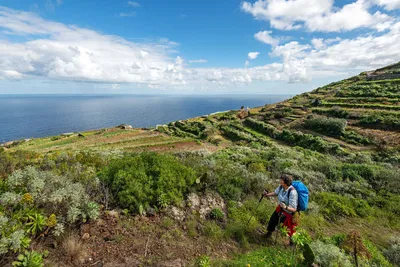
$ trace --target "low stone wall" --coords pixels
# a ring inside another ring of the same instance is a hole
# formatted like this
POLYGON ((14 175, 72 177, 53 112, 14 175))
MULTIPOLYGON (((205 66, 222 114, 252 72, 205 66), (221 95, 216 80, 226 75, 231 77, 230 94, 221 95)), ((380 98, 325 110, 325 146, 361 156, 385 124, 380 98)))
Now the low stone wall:
POLYGON ((396 79, 400 79, 400 74, 395 74, 391 73, 393 74, 388 74, 372 75, 367 77, 367 80, 371 81, 376 80, 381 80, 396 79))

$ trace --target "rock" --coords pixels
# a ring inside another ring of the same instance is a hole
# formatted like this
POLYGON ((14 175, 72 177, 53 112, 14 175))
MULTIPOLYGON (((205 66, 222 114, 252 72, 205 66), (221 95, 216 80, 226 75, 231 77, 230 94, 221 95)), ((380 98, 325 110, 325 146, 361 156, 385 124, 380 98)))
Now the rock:
POLYGON ((110 210, 112 211, 108 211, 108 215, 112 217, 117 218, 119 217, 119 212, 115 210, 110 210))
POLYGON ((193 193, 188 196, 187 205, 193 211, 197 211, 199 214, 201 218, 205 219, 212 209, 217 208, 218 208, 222 211, 226 211, 226 206, 224 200, 216 193, 208 193, 204 196, 200 196, 194 193, 193 193))
POLYGON ((193 209, 198 209, 200 207, 200 203, 201 204, 199 195, 195 193, 191 193, 188 197, 187 204, 188 202, 188 206, 189 206, 193 209))
POLYGON ((166 214, 170 217, 178 221, 183 221, 185 218, 185 212, 182 210, 175 206, 169 206, 166 210, 166 214))
POLYGON ((95 223, 97 226, 101 226, 104 225, 104 220, 102 219, 97 219, 95 222, 95 223))
POLYGON ((148 208, 146 211, 147 216, 152 217, 156 216, 156 212, 154 208, 148 208))
POLYGON ((82 239, 84 240, 88 240, 90 238, 90 234, 89 233, 85 233, 82 235, 82 239))
POLYGON ((177 260, 169 261, 162 262, 158 264, 157 263, 157 267, 182 267, 183 265, 183 263, 181 259, 175 259, 177 260))

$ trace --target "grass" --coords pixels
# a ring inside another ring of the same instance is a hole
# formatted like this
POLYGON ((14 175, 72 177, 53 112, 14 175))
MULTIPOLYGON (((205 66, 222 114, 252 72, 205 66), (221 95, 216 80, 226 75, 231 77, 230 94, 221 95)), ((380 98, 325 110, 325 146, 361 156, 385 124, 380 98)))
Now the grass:
POLYGON ((23 150, 32 150, 38 152, 61 151, 69 150, 76 151, 87 149, 103 150, 116 149, 133 150, 150 148, 163 145, 165 150, 169 150, 174 149, 173 145, 181 144, 180 146, 188 145, 195 139, 191 138, 183 138, 162 134, 156 131, 134 130, 121 130, 111 128, 106 133, 98 134, 102 132, 93 130, 82 134, 86 137, 73 136, 69 137, 65 137, 56 141, 52 141, 50 137, 34 139, 28 142, 24 142, 17 146, 10 149, 10 151, 23 150))
POLYGON ((69 236, 65 238, 62 242, 61 246, 62 252, 66 258, 66 262, 73 264, 77 264, 81 263, 84 259, 85 255, 85 252, 83 244, 76 235, 69 235, 69 236))
POLYGON ((245 266, 254 267, 285 266, 302 266, 301 263, 297 262, 297 265, 294 264, 296 260, 292 252, 290 249, 277 246, 263 248, 244 254, 236 256, 234 259, 226 261, 216 261, 212 263, 212 266, 221 267, 247 267, 245 266))

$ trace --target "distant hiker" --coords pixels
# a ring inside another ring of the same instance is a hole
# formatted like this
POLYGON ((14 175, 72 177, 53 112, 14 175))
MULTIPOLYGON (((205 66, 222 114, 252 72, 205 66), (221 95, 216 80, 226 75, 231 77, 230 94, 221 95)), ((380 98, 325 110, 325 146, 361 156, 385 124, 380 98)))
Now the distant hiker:
MULTIPOLYGON (((267 197, 274 196, 278 196, 279 204, 276 209, 271 216, 268 224, 266 237, 270 238, 275 230, 276 226, 281 222, 288 229, 288 233, 290 237, 295 233, 295 229, 298 215, 297 211, 298 207, 298 194, 296 189, 292 186, 293 176, 284 174, 280 178, 280 185, 274 192, 268 193, 266 190, 263 195, 267 197)), ((293 244, 290 238, 290 244, 293 244)))
POLYGON ((248 106, 246 109, 247 116, 250 116, 250 108, 248 106))

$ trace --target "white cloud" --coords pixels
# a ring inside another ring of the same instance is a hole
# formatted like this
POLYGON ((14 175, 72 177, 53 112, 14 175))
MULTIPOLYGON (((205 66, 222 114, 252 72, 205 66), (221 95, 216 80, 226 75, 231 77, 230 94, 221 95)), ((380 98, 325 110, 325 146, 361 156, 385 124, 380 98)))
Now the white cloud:
POLYGON ((400 9, 400 0, 373 0, 371 1, 377 5, 382 6, 386 9, 389 10, 400 9))
POLYGON ((330 44, 337 42, 338 42, 342 39, 338 37, 335 38, 327 39, 319 38, 315 38, 311 40, 311 44, 315 47, 314 48, 319 50, 323 48, 325 48, 330 44))
POLYGON ((346 5, 341 9, 336 12, 330 12, 323 15, 310 17, 305 22, 307 28, 312 31, 333 32, 354 30, 355 29, 364 27, 367 28, 374 28, 380 31, 389 28, 393 20, 391 17, 378 11, 373 14, 369 13, 368 9, 370 6, 365 0, 359 0, 355 2, 346 5))
POLYGON ((254 35, 254 38, 261 42, 268 44, 270 44, 272 46, 276 46, 279 42, 279 41, 271 36, 272 31, 260 31, 254 35))
MULTIPOLYGON (((170 51, 176 48, 176 43, 163 39, 154 43, 133 43, 119 37, 100 34, 94 31, 44 20, 31 13, 17 11, 5 8, 0 8, 0 28, 14 35, 20 35, 28 37, 26 42, 18 42, 14 43, 0 39, 0 69, 13 71, 30 76, 43 76, 51 79, 93 82, 120 83, 169 83, 182 82, 181 78, 175 73, 180 71, 179 67, 175 61, 169 57, 170 51)), ((8 74, 0 73, 0 76, 11 76, 8 74)))
POLYGON ((251 63, 247 60, 246 60, 244 65, 246 69, 247 68, 248 68, 250 64, 251 63))
POLYGON ((132 6, 133 7, 140 7, 141 5, 137 2, 132 1, 128 1, 128 5, 132 6))
POLYGON ((302 26, 299 23, 313 16, 322 14, 328 12, 333 7, 333 0, 293 0, 289 1, 283 0, 276 0, 272 1, 262 0, 258 0, 253 4, 249 2, 242 2, 242 10, 253 15, 257 19, 270 21, 272 27, 283 30, 288 30, 297 29, 302 26))
POLYGON ((297 79, 289 78, 289 81, 296 81, 300 77, 306 77, 305 74, 313 78, 356 74, 362 71, 375 69, 384 66, 400 61, 400 26, 400 22, 393 24, 389 32, 380 35, 370 34, 366 36, 361 36, 354 39, 312 39, 313 46, 296 42, 291 42, 284 45, 275 47, 271 53, 271 56, 278 56, 283 58, 284 72, 288 75, 292 75, 297 79))
MULTIPOLYGON (((310 31, 335 32, 342 31, 348 31, 360 28, 368 28, 377 29, 381 31, 389 28, 394 19, 388 15, 377 11, 372 14, 368 11, 375 3, 370 0, 358 0, 343 6, 342 8, 334 7, 334 0, 275 0, 271 1, 265 0, 259 0, 254 3, 247 2, 243 2, 241 7, 243 11, 251 14, 257 19, 269 21, 271 27, 282 30, 292 30, 304 28, 310 31)), ((397 7, 399 0, 372 0, 392 9, 397 7)))
POLYGON ((2 73, 3 75, 0 75, 0 79, 3 76, 3 78, 14 79, 21 79, 23 76, 23 74, 18 72, 14 70, 6 70, 2 71, 2 73))
POLYGON ((203 63, 207 63, 208 61, 204 59, 200 59, 196 60, 190 60, 187 62, 192 63, 198 63, 202 64, 203 63))
POLYGON ((136 16, 136 12, 122 12, 118 15, 121 17, 131 17, 136 16))
POLYGON ((251 60, 256 59, 260 53, 258 52, 249 52, 248 54, 248 58, 251 60))
MULTIPOLYGON (((400 22, 394 23, 388 31, 380 33, 372 33, 352 39, 314 39, 308 44, 293 41, 285 44, 273 46, 270 55, 277 62, 251 68, 249 60, 242 68, 189 68, 183 57, 176 55, 178 44, 167 39, 143 43, 132 42, 117 36, 106 35, 87 29, 45 20, 29 12, 22 12, 0 7, 0 33, 4 36, 10 34, 19 36, 18 41, 0 39, 0 79, 11 79, 30 80, 33 76, 44 79, 107 84, 109 89, 127 83, 162 89, 175 88, 187 88, 226 87, 241 86, 260 81, 309 82, 311 78, 354 74, 360 71, 377 68, 400 61, 400 22)), ((188 63, 200 63, 200 59, 188 61, 188 63)))
POLYGON ((323 42, 325 41, 321 38, 315 38, 311 40, 312 45, 317 49, 320 49, 325 47, 327 45, 323 42))

